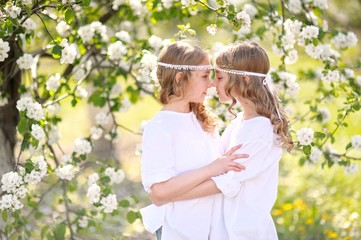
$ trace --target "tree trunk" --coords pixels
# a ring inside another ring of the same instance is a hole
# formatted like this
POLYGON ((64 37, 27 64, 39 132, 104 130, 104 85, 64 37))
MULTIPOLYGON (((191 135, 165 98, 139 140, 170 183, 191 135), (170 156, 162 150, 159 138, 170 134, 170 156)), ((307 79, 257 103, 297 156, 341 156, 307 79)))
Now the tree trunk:
POLYGON ((10 40, 9 43, 10 47, 9 56, 5 61, 0 63, 0 91, 6 93, 8 100, 8 104, 4 106, 0 107, 0 178, 5 173, 14 169, 15 163, 14 150, 16 143, 16 129, 19 119, 19 113, 16 107, 16 103, 19 98, 18 88, 19 88, 21 80, 21 73, 18 68, 15 60, 15 56, 16 42, 10 40))

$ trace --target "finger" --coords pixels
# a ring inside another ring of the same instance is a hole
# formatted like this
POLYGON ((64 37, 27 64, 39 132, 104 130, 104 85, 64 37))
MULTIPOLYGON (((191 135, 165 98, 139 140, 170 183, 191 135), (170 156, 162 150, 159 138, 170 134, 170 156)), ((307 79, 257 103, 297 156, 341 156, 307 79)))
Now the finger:
POLYGON ((224 155, 227 156, 231 155, 236 151, 241 148, 242 145, 240 144, 241 145, 237 145, 228 150, 224 155))
POLYGON ((246 167, 243 165, 239 163, 234 163, 233 167, 238 169, 241 170, 246 170, 246 167))
POLYGON ((227 158, 232 161, 236 160, 237 159, 244 158, 248 158, 249 156, 249 154, 236 154, 232 155, 227 157, 227 158))

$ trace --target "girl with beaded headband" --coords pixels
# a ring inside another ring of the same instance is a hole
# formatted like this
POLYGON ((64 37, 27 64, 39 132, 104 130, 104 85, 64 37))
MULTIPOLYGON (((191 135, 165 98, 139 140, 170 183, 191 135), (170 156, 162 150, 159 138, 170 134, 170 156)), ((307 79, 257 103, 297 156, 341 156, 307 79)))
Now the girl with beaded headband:
POLYGON ((238 239, 269 240, 278 239, 276 230, 270 212, 277 197, 279 160, 282 154, 282 146, 290 151, 294 145, 288 131, 288 119, 271 86, 271 79, 268 73, 270 66, 269 59, 265 51, 258 44, 245 42, 229 46, 222 50, 216 58, 216 75, 213 84, 216 88, 220 101, 225 102, 232 101, 229 111, 238 102, 243 107, 243 112, 236 115, 236 117, 227 127, 221 138, 224 149, 236 144, 242 144, 242 148, 237 153, 246 152, 251 156, 247 159, 236 160, 245 166, 247 170, 240 172, 231 171, 206 181, 191 190, 172 200, 174 201, 194 198, 222 192, 224 197, 223 212, 226 228, 227 239, 234 240, 238 239))
POLYGON ((234 147, 217 159, 221 155, 220 148, 220 140, 215 131, 215 120, 206 110, 203 103, 207 90, 211 85, 209 77, 210 71, 209 59, 207 53, 201 49, 186 42, 175 42, 164 49, 160 52, 157 74, 160 85, 159 99, 163 106, 161 110, 145 126, 142 142, 142 183, 150 198, 154 204, 142 209, 141 212, 146 229, 152 232, 156 231, 158 239, 170 240, 185 239, 224 239, 223 231, 219 231, 224 224, 221 214, 222 200, 221 194, 203 197, 196 199, 173 202, 171 200, 210 178, 231 170, 238 172, 245 168, 240 164, 233 161, 248 156, 244 154, 233 154, 240 146, 234 147), (219 216, 212 210, 217 205, 219 216))

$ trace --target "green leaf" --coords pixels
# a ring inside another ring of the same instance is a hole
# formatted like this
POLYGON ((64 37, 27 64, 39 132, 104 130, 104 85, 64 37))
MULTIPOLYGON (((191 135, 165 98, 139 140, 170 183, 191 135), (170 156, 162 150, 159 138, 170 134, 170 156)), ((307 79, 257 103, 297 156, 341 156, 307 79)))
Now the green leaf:
POLYGON ((61 55, 62 47, 58 45, 57 45, 53 47, 52 52, 52 56, 57 59, 61 57, 61 55))
POLYGON ((20 120, 18 124, 18 130, 21 135, 24 135, 26 133, 27 129, 28 120, 27 120, 25 116, 21 116, 20 119, 20 120))
POLYGON ((65 19, 68 24, 70 24, 75 18, 75 14, 74 10, 70 9, 67 9, 65 13, 65 19))
POLYGON ((351 148, 352 147, 352 143, 349 143, 347 144, 345 149, 347 150, 351 148))
POLYGON ((65 238, 66 225, 63 223, 60 224, 59 223, 53 231, 54 237, 57 240, 64 240, 65 238))
POLYGON ((224 1, 222 0, 216 0, 216 3, 220 5, 221 6, 225 5, 224 4, 224 1))
POLYGON ((314 135, 315 138, 324 139, 326 136, 327 135, 321 132, 315 132, 314 135))
POLYGON ((130 202, 128 200, 124 199, 120 201, 118 205, 122 207, 126 208, 130 206, 130 202))
POLYGON ((8 215, 6 210, 3 210, 2 213, 2 218, 4 222, 7 222, 8 216, 8 215))
POLYGON ((90 5, 91 1, 92 0, 82 0, 82 2, 84 7, 88 7, 90 5))
POLYGON ((133 211, 129 211, 126 216, 126 218, 129 223, 133 223, 138 217, 137 213, 133 211))
POLYGON ((308 157, 311 153, 311 146, 309 145, 305 146, 303 146, 303 151, 308 157))
POLYGON ((46 235, 50 228, 50 226, 46 224, 45 224, 43 228, 42 226, 41 233, 41 239, 44 239, 45 235, 46 235))

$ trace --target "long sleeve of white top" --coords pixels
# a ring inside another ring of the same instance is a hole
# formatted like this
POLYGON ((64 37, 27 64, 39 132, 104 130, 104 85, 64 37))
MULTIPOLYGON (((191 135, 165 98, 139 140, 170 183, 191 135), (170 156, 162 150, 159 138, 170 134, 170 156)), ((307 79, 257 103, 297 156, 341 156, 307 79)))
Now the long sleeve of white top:
MULTIPOLYGON (((246 170, 241 172, 235 172, 231 171, 220 176, 212 177, 212 179, 225 196, 232 198, 239 192, 244 182, 256 177, 266 170, 274 163, 275 159, 279 160, 279 157, 269 156, 271 153, 271 149, 274 143, 273 128, 271 124, 268 124, 261 126, 256 131, 252 133, 252 128, 247 129, 235 139, 234 144, 242 144, 242 148, 236 152, 239 153, 245 153, 249 154, 249 158, 235 160, 246 167, 246 170)), ((281 156, 281 151, 279 151, 278 155, 281 156)))
POLYGON ((175 168, 175 162, 172 150, 171 141, 170 136, 166 133, 160 128, 154 125, 151 125, 146 127, 143 134, 142 153, 142 182, 145 189, 148 192, 153 184, 166 181, 176 175, 175 168))

